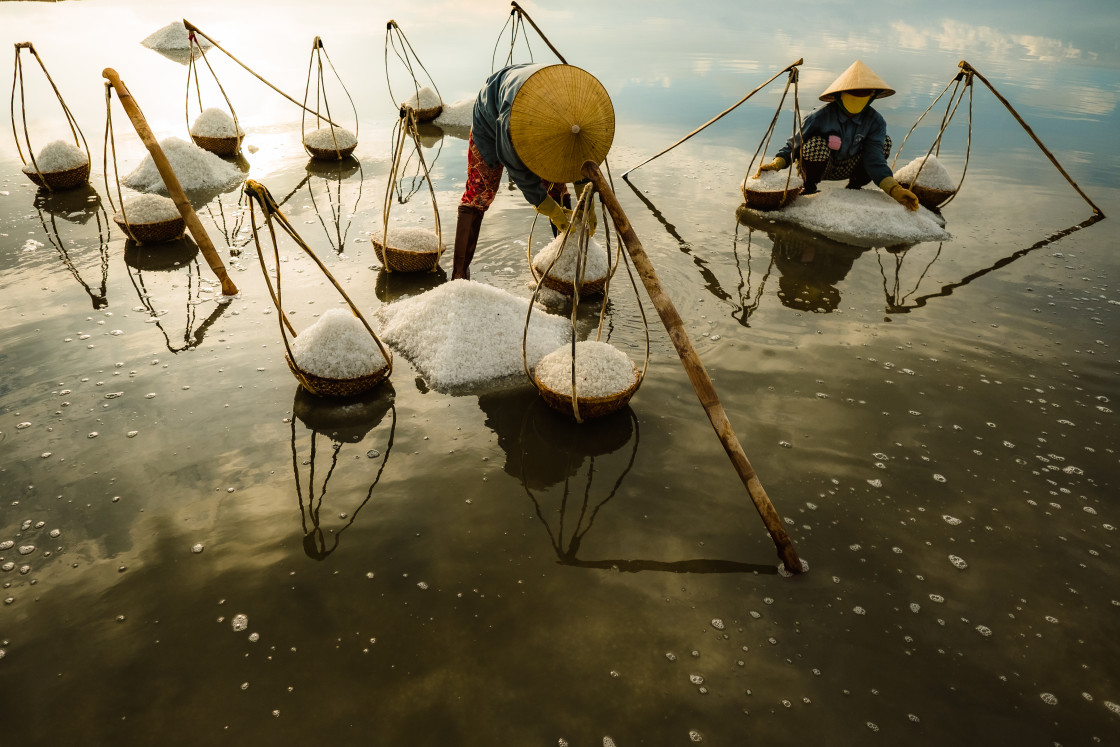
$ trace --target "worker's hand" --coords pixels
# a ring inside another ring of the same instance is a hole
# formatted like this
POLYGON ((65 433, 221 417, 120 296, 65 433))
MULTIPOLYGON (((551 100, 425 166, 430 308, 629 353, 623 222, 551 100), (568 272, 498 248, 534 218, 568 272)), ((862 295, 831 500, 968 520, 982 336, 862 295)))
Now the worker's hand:
POLYGON ((756 170, 755 178, 760 178, 762 171, 779 171, 785 169, 788 165, 784 159, 780 157, 776 157, 768 163, 761 165, 757 171, 756 170))
POLYGON ((572 211, 562 207, 550 196, 546 196, 542 202, 536 206, 536 211, 549 219, 558 232, 562 232, 568 229, 572 218, 572 211))
POLYGON ((917 197, 913 192, 899 184, 891 189, 890 196, 904 207, 911 211, 916 211, 919 207, 919 201, 917 197))

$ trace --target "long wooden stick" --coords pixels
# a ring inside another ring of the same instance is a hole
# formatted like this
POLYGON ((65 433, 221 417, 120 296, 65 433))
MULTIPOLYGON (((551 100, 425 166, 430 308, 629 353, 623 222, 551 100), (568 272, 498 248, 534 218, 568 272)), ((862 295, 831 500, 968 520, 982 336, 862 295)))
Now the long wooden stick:
POLYGON ((230 296, 238 294, 238 289, 227 273, 226 268, 182 188, 173 169, 151 130, 140 108, 114 69, 106 67, 102 74, 113 86, 140 139, 148 150, 167 189, 186 225, 199 247, 208 264, 220 281, 223 295, 230 296))
POLYGON ((803 57, 785 68, 757 87, 737 102, 725 110, 663 150, 628 170, 621 175, 624 180, 630 173, 678 146, 728 114, 772 82, 778 77, 796 67, 803 64, 803 57))
POLYGON ((966 61, 962 60, 959 65, 964 72, 969 73, 980 79, 1013 116, 1069 183, 1097 214, 1104 218, 1103 211, 1093 202, 1058 162, 1056 158, 1046 147, 1030 127, 1017 112, 1006 98, 1000 94, 986 78, 966 61))
POLYGON ((563 64, 568 64, 566 60, 540 29, 526 11, 515 1, 510 3, 514 10, 512 11, 517 13, 530 24, 544 42, 563 64))
POLYGON ((187 30, 195 33, 209 41, 212 45, 224 53, 240 66, 270 88, 278 93, 282 96, 306 111, 325 121, 329 124, 335 127, 340 127, 328 118, 321 115, 316 111, 311 109, 279 89, 254 71, 224 48, 217 42, 187 20, 183 19, 184 26, 187 30))
POLYGON ((688 336, 681 318, 671 300, 664 291, 650 261, 611 188, 594 162, 586 161, 581 172, 595 185, 623 240, 653 304, 657 310, 682 362, 686 372, 711 423, 749 494, 778 550, 778 555, 787 571, 794 574, 803 572, 802 564, 782 522, 749 461, 728 419, 710 378, 688 336))

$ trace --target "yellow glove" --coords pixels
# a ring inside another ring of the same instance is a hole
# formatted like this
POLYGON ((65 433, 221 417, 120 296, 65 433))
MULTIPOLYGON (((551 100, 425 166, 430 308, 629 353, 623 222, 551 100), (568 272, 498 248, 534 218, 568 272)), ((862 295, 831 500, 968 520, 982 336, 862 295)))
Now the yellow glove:
POLYGON ((562 232, 568 229, 571 222, 572 215, 572 211, 561 207, 551 196, 547 196, 535 208, 537 212, 549 218, 549 219, 558 232, 562 232))
POLYGON ((780 157, 775 157, 771 162, 761 165, 757 171, 756 170, 755 178, 759 177, 763 171, 779 171, 785 169, 788 165, 784 159, 780 157))
MULTIPOLYGON (((594 206, 594 202, 589 197, 586 209, 588 211, 589 231, 589 235, 593 236, 595 234, 597 227, 597 215, 594 206)), ((578 220, 582 220, 582 210, 577 219, 578 220)))
POLYGON ((920 204, 916 195, 911 191, 900 184, 892 177, 888 177, 879 184, 880 188, 885 192, 893 199, 907 209, 912 211, 916 211, 920 204))

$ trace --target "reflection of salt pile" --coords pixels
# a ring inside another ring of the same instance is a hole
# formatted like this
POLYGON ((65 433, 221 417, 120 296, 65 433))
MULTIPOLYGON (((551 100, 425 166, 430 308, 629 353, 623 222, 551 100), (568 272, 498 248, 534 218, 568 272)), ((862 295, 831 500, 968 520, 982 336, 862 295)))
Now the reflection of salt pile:
POLYGON ((800 175, 796 173, 790 173, 790 168, 779 171, 764 171, 758 176, 752 176, 747 179, 745 185, 747 190, 761 192, 779 192, 787 189, 795 189, 803 185, 803 181, 800 175))
POLYGON ((115 220, 123 221, 127 218, 129 224, 144 224, 157 223, 181 218, 178 208, 170 198, 152 194, 145 194, 131 197, 125 201, 122 210, 114 215, 115 220))
POLYGON ((879 189, 850 190, 835 187, 810 196, 801 196, 782 209, 765 213, 770 220, 795 223, 833 239, 854 245, 871 247, 947 240, 951 235, 943 228, 944 221, 926 209, 910 211, 900 205, 879 189))
MULTIPOLYGON (((242 181, 242 173, 237 167, 192 143, 172 137, 160 141, 160 146, 168 160, 182 188, 187 191, 204 190, 224 190, 242 181)), ((166 194, 167 190, 151 156, 149 154, 138 167, 122 180, 124 185, 141 192, 155 192, 166 194)))
POLYGON ((445 103, 439 116, 434 119, 433 123, 445 129, 464 129, 468 130, 472 127, 475 98, 471 97, 449 105, 445 103))
MULTIPOLYGON (((439 242, 436 234, 433 230, 415 227, 405 227, 403 228, 389 228, 387 233, 386 242, 391 248, 406 252, 421 253, 439 252, 439 242)), ((374 238, 380 240, 381 236, 375 232, 374 238)))
POLYGON ((62 140, 57 140, 48 144, 36 155, 34 163, 29 161, 22 169, 25 174, 35 174, 37 164, 39 172, 46 174, 70 170, 89 164, 89 160, 85 152, 74 145, 62 140))
MULTIPOLYGON (((171 23, 148 36, 140 43, 145 47, 155 50, 190 50, 190 43, 188 33, 182 21, 178 20, 171 23)), ((202 49, 209 49, 213 45, 204 38, 197 38, 197 42, 202 49)))
MULTIPOLYGON (((633 386, 636 376, 635 367, 627 355, 609 344, 595 341, 576 342, 575 373, 576 392, 578 397, 604 397, 618 394, 633 386)), ((572 385, 572 353, 570 345, 564 345, 541 359, 534 372, 540 383, 556 392, 570 393, 572 385)))
POLYGON ((313 150, 339 150, 353 149, 357 144, 357 139, 355 135, 347 130, 339 127, 326 126, 307 133, 304 138, 304 145, 313 150))
POLYGON ((914 183, 915 175, 918 179, 917 184, 926 188, 944 191, 955 191, 957 186, 943 165, 935 155, 927 158, 923 157, 916 158, 897 171, 894 175, 895 179, 901 183, 909 185, 914 183))
MULTIPOLYGON (((384 306, 378 311, 384 339, 412 361, 435 387, 452 387, 474 384, 516 374, 522 371, 522 338, 528 306, 528 301, 491 286, 466 280, 453 280, 423 294, 384 306)), ((531 367, 543 356, 562 345, 571 332, 568 320, 535 309, 531 317, 526 343, 526 357, 531 367)))
POLYGON ((189 131, 192 136, 214 138, 221 138, 234 137, 245 134, 240 128, 236 128, 233 118, 223 110, 216 108, 208 108, 202 112, 192 125, 189 131))
MULTIPOLYGON (((575 236, 570 236, 563 252, 549 273, 548 277, 566 281, 570 283, 575 280, 579 250, 575 236)), ((584 283, 605 279, 608 272, 607 254, 595 239, 589 237, 584 272, 584 283)), ((563 242, 562 233, 542 249, 532 260, 533 267, 540 275, 546 272, 559 251, 563 242)))
POLYGON ((421 88, 401 105, 415 109, 429 109, 439 107, 442 102, 440 96, 431 88, 426 86, 421 88))
POLYGON ((350 309, 329 309, 314 323, 297 336, 291 343, 292 356, 301 369, 316 376, 335 379, 352 379, 371 374, 383 368, 387 363, 376 343, 362 322, 350 309))

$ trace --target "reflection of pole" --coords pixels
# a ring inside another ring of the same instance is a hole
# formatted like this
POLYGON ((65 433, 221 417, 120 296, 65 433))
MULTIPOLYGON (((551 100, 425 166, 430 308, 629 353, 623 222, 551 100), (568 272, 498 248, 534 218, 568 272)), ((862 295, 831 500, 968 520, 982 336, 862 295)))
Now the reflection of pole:
POLYGON ((966 61, 962 60, 959 65, 962 70, 973 75, 981 80, 1005 107, 1055 166, 1062 175, 1095 212, 1103 218, 1104 214, 1082 190, 1079 186, 1061 166, 1054 155, 1048 150, 1031 128, 1022 118, 1012 106, 1009 101, 998 92, 987 79, 966 61))
POLYGON ((221 282, 223 295, 230 296, 238 294, 238 289, 229 276, 222 261, 181 186, 174 171, 152 132, 141 110, 115 70, 106 67, 102 74, 113 86, 139 137, 148 150, 159 173, 171 197, 210 267, 221 282))
POLYGON ((517 13, 530 24, 544 42, 563 64, 568 64, 566 60, 547 38, 524 9, 515 1, 510 3, 514 10, 512 11, 517 13))
POLYGON ((654 269, 611 188, 594 162, 584 162, 582 173, 595 185, 623 240, 653 304, 656 308, 681 360, 687 374, 710 421, 749 494, 776 546, 785 569, 794 574, 802 572, 802 564, 775 509, 749 461, 728 419, 710 378, 684 329, 683 321, 669 297, 664 291, 654 269))

